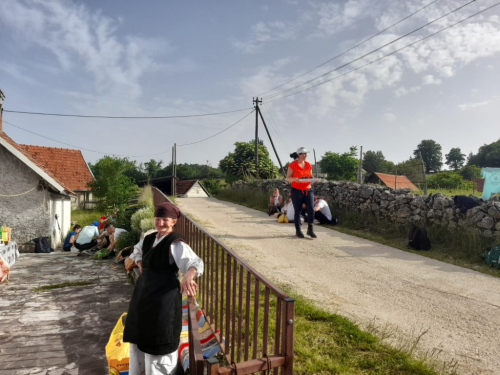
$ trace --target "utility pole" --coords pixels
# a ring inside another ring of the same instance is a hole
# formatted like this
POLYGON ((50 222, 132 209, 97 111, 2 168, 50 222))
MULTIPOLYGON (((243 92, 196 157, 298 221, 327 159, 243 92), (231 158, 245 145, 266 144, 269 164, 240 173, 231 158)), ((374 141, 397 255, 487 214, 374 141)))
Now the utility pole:
POLYGON ((313 149, 314 158, 315 162, 315 176, 317 179, 318 175, 318 168, 317 164, 316 159, 315 149, 313 149))
POLYGON ((397 188, 397 168, 395 171, 395 186, 394 190, 398 189, 397 188))
POLYGON ((427 184, 425 171, 425 167, 422 156, 421 152, 419 152, 419 157, 421 161, 423 177, 424 179, 424 194, 427 195, 427 184))
POLYGON ((358 167, 358 183, 361 184, 362 184, 362 158, 363 160, 362 146, 360 146, 360 157, 358 167))
POLYGON ((175 185, 174 170, 174 148, 172 145, 172 163, 171 176, 172 174, 171 181, 171 195, 174 196, 175 185))
POLYGON ((176 190, 177 172, 176 154, 176 143, 174 143, 174 162, 175 160, 174 167, 174 199, 176 196, 177 190, 176 190))
POLYGON ((258 132, 258 128, 259 108, 259 104, 263 103, 261 98, 259 101, 259 97, 255 97, 254 99, 253 97, 253 102, 255 105, 256 115, 255 136, 255 156, 256 172, 257 178, 259 177, 258 160, 258 132))
POLYGON ((283 168, 282 164, 275 147, 265 121, 259 107, 257 104, 256 109, 262 121, 274 151, 280 166, 280 169, 284 175, 284 177, 286 177, 286 173, 283 168))

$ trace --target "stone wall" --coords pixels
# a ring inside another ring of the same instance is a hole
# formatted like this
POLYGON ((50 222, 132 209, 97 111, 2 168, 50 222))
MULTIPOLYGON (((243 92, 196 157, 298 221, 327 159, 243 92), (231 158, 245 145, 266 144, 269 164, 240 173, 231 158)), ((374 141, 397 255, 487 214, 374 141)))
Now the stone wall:
MULTIPOLYGON (((329 181, 315 184, 314 188, 316 195, 321 196, 331 204, 362 213, 373 213, 391 221, 408 224, 412 223, 423 226, 436 225, 449 228, 450 230, 461 229, 473 230, 488 238, 497 237, 500 241, 500 202, 494 199, 484 202, 462 214, 454 205, 454 200, 441 193, 428 195, 420 195, 414 194, 408 189, 392 189, 378 185, 366 184, 361 185, 353 182, 337 181, 329 181)), ((279 188, 283 196, 287 196, 291 187, 289 183, 283 180, 262 180, 264 181, 248 182, 239 181, 232 184, 233 188, 249 188, 271 193, 275 188, 279 188)))
POLYGON ((2 146, 0 146, 0 195, 13 195, 23 193, 35 188, 28 193, 17 197, 4 197, 0 196, 0 225, 4 225, 13 228, 12 239, 19 244, 30 241, 32 239, 41 236, 51 237, 50 210, 50 194, 45 190, 38 188, 40 177, 21 161, 13 155, 2 146))

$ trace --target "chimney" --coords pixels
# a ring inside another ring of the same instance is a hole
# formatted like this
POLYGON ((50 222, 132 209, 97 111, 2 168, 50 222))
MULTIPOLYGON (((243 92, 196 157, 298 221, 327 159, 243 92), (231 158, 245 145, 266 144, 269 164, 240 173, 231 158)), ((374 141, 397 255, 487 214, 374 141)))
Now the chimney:
POLYGON ((5 97, 4 93, 0 90, 0 133, 3 132, 2 124, 3 110, 3 101, 5 98, 5 97))

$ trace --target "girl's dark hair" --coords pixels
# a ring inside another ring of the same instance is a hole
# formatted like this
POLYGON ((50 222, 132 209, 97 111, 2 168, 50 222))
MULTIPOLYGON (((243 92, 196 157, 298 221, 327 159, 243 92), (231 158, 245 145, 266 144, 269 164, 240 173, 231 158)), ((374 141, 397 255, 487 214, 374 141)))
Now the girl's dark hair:
POLYGON ((295 153, 290 154, 290 157, 294 159, 295 160, 299 159, 298 158, 298 156, 297 152, 293 152, 295 153))
POLYGON ((73 232, 74 231, 78 229, 81 229, 82 227, 80 225, 76 224, 73 228, 73 232))

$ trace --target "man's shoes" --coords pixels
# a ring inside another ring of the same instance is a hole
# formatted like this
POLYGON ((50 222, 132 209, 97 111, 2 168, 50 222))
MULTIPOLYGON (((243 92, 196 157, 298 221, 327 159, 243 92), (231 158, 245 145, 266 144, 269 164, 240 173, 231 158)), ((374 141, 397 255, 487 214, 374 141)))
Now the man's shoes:
POLYGON ((305 237, 301 230, 300 229, 296 229, 296 236, 299 238, 303 238, 305 237))
POLYGON ((79 252, 75 255, 77 256, 81 256, 82 255, 82 251, 77 251, 79 252))
POLYGON ((313 225, 309 225, 308 227, 307 234, 309 236, 312 238, 317 238, 317 237, 313 230, 313 225))
POLYGON ((339 218, 334 218, 333 220, 332 218, 331 225, 335 226, 336 225, 337 225, 339 220, 337 219, 339 218))

